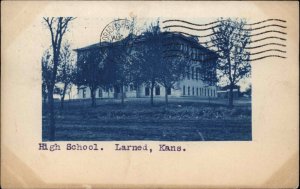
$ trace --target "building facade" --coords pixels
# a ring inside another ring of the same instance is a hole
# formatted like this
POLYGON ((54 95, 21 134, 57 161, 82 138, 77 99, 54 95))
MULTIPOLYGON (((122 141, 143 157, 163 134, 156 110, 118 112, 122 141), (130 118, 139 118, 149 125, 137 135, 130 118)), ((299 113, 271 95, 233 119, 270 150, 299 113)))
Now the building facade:
MULTIPOLYGON (((191 58, 187 61, 193 61, 188 63, 186 67, 185 73, 177 83, 171 88, 166 88, 159 84, 154 87, 154 97, 164 97, 166 93, 171 97, 187 97, 210 98, 217 98, 217 89, 216 84, 208 84, 202 80, 200 69, 205 64, 215 64, 218 58, 216 53, 207 49, 199 44, 197 40, 190 37, 187 37, 181 34, 169 33, 163 33, 162 36, 166 44, 170 44, 175 50, 179 50, 188 54, 191 58)), ((132 83, 127 85, 128 86, 123 86, 123 90, 120 90, 120 87, 116 86, 110 87, 100 87, 96 90, 95 94, 96 98, 121 98, 121 91, 123 91, 125 98, 143 98, 150 97, 151 93, 150 86, 143 84, 137 86, 132 83)), ((77 57, 79 57, 83 54, 88 52, 89 53, 98 49, 99 51, 102 49, 114 48, 113 45, 106 43, 100 43, 92 45, 86 47, 74 50, 77 52, 77 57)), ((77 86, 77 93, 75 98, 82 99, 91 98, 91 92, 89 88, 85 86, 77 86)), ((137 46, 147 45, 148 41, 141 36, 136 43, 137 46)), ((212 74, 216 74, 214 70, 212 74)))

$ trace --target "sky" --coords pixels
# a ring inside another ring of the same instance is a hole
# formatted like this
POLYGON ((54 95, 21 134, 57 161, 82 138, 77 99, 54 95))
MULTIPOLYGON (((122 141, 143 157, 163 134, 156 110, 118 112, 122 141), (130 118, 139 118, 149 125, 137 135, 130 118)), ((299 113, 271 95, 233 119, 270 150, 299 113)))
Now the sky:
MULTIPOLYGON (((64 37, 64 41, 68 41, 72 49, 82 48, 83 47, 100 42, 100 37, 101 33, 105 26, 114 20, 112 17, 107 18, 93 17, 86 18, 88 17, 78 17, 69 23, 68 31, 64 37)), ((157 21, 158 18, 137 18, 137 27, 140 31, 144 31, 145 28, 152 23, 157 21)), ((49 48, 50 44, 50 34, 46 25, 42 22, 43 29, 48 36, 42 40, 42 45, 43 49, 49 48)), ((206 18, 196 19, 197 18, 187 20, 190 22, 203 24, 204 23, 208 23, 216 20, 211 18, 210 19, 206 18)), ((241 87, 241 91, 246 90, 250 83, 250 79, 249 78, 242 80, 238 83, 241 87)), ((161 21, 166 20, 169 18, 159 18, 161 26, 165 25, 161 21)), ((199 42, 204 42, 210 39, 208 38, 201 38, 199 42)), ((200 35, 207 34, 207 33, 204 32, 200 35)), ((127 19, 131 19, 129 16, 127 19)), ((219 84, 224 83, 223 81, 219 84)), ((119 19, 118 17, 114 19, 119 19)))

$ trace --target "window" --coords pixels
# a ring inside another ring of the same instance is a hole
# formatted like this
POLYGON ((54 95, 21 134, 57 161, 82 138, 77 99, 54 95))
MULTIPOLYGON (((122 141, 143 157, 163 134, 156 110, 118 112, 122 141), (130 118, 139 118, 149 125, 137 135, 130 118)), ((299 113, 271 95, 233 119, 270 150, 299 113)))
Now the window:
POLYGON ((196 91, 196 95, 199 96, 199 88, 197 88, 196 91))
POLYGON ((132 84, 130 84, 130 91, 136 90, 134 88, 134 85, 132 84))
POLYGON ((100 88, 98 91, 98 97, 101 98, 103 97, 102 89, 100 88))
POLYGON ((186 73, 188 81, 190 78, 190 69, 191 68, 187 67, 187 73, 186 73))
POLYGON ((83 98, 86 98, 86 89, 84 87, 83 92, 83 98))
POLYGON ((188 85, 188 97, 190 94, 190 87, 188 85))
POLYGON ((192 93, 193 97, 195 95, 195 91, 193 86, 192 88, 192 93))
POLYGON ((206 96, 206 88, 204 88, 204 96, 206 96))
POLYGON ((191 74, 191 78, 194 79, 194 68, 192 66, 191 71, 192 71, 191 74))
MULTIPOLYGON (((115 93, 120 93, 121 90, 119 86, 116 86, 115 89, 115 93)), ((112 90, 111 91, 112 93, 112 90)))
POLYGON ((155 95, 158 95, 156 96, 160 95, 160 87, 158 85, 155 89, 155 95))
POLYGON ((216 96, 215 92, 216 92, 214 89, 213 93, 214 91, 214 96, 216 96))
POLYGON ((185 86, 183 86, 183 95, 185 96, 186 95, 185 90, 185 86))
POLYGON ((145 90, 145 96, 149 96, 150 92, 150 91, 149 87, 146 87, 145 90))
POLYGON ((167 95, 171 95, 171 88, 169 86, 167 89, 167 95))
POLYGON ((196 68, 196 80, 200 80, 200 69, 198 68, 196 68))

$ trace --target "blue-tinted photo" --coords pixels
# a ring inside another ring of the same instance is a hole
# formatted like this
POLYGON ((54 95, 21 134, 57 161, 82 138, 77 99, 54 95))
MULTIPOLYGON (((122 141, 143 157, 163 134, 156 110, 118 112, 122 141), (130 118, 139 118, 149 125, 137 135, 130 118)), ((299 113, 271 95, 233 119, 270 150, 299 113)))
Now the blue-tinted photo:
POLYGON ((284 49, 285 21, 277 19, 270 19, 257 22, 251 22, 244 19, 234 18, 217 18, 206 21, 196 19, 189 21, 178 19, 156 18, 148 20, 135 18, 115 19, 108 20, 100 19, 102 24, 96 34, 92 27, 92 20, 68 17, 44 17, 43 22, 45 30, 49 36, 49 46, 41 57, 42 77, 43 116, 42 125, 42 141, 130 141, 134 140, 165 141, 252 141, 252 106, 251 63, 266 58, 284 58, 284 49), (96 36, 94 43, 82 45, 83 40, 91 41, 89 36, 96 36), (82 33, 81 27, 85 27, 86 33, 82 33), (75 33, 80 30, 80 35, 75 33))

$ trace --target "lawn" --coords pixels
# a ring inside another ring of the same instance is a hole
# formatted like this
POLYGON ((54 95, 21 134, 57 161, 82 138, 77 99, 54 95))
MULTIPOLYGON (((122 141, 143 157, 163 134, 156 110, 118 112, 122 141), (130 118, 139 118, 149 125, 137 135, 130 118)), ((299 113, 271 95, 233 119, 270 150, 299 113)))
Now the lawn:
MULTIPOLYGON (((251 103, 244 103, 231 109, 219 101, 209 101, 192 100, 180 101, 170 99, 170 103, 167 107, 162 100, 156 100, 155 106, 150 106, 148 99, 131 100, 127 100, 122 107, 119 100, 106 99, 97 101, 97 107, 90 107, 90 101, 86 100, 80 101, 67 101, 63 110, 59 108, 59 103, 57 103, 56 118, 56 141, 104 141, 137 140, 172 141, 221 141, 252 140, 251 129, 251 103)), ((46 141, 46 130, 47 122, 45 109, 43 109, 43 140, 46 141)))

